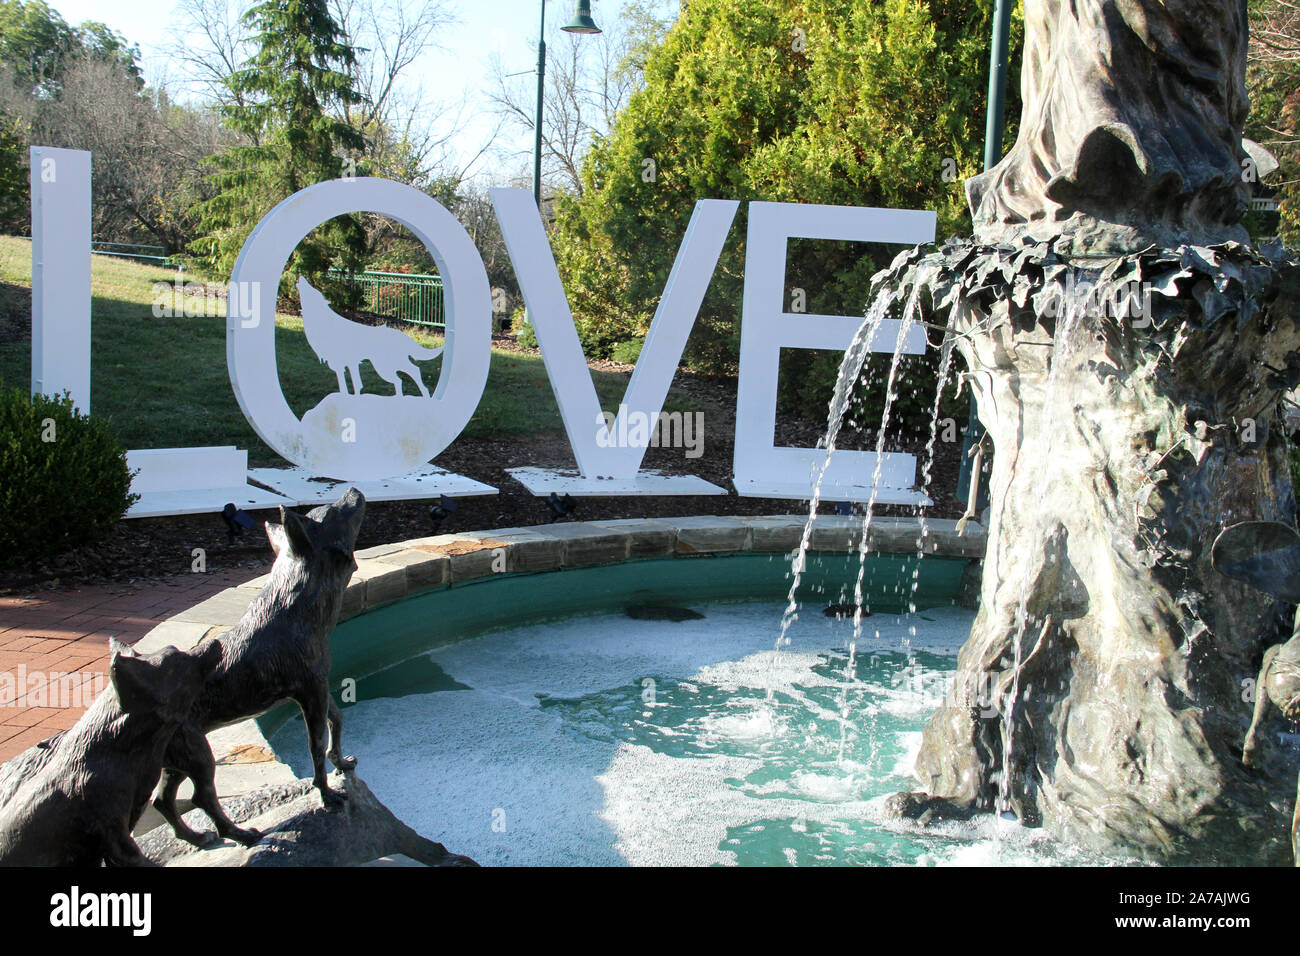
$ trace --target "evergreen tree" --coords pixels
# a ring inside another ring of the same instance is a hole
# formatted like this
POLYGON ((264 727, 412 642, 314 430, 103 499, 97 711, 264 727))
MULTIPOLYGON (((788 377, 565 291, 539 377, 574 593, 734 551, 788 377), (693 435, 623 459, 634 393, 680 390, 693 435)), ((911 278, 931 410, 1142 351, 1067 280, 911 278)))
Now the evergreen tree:
MULTIPOLYGON (((255 224, 279 201, 314 183, 339 177, 351 169, 344 158, 364 148, 362 134, 335 115, 360 99, 347 71, 355 57, 330 13, 327 0, 267 0, 250 8, 243 17, 255 33, 256 53, 229 79, 233 102, 225 109, 226 124, 249 140, 211 159, 214 196, 195 207, 204 236, 190 247, 221 276, 228 276, 243 244, 255 224)), ((296 248, 280 286, 286 295, 300 274, 333 298, 346 296, 344 288, 328 279, 329 267, 358 268, 364 248, 364 235, 353 217, 341 217, 319 227, 296 248)))
POLYGON ((25 133, 21 120, 0 110, 0 234, 27 232, 29 227, 29 186, 25 150, 25 133))
POLYGON ((57 79, 65 61, 77 49, 78 35, 63 19, 42 0, 0 0, 0 60, 13 70, 15 80, 48 94, 57 91, 57 79))

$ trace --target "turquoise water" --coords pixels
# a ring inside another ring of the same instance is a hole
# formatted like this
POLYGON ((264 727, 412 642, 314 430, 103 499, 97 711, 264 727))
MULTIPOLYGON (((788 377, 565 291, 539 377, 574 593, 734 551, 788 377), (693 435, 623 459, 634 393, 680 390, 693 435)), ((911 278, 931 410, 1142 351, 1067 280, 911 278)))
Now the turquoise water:
MULTIPOLYGON (((791 645, 778 654, 771 650, 782 605, 766 602, 694 605, 703 618, 678 622, 638 620, 616 613, 501 631, 439 647, 358 685, 358 702, 344 709, 344 749, 360 758, 359 773, 398 816, 427 836, 486 864, 888 865, 1106 863, 991 817, 924 832, 880 817, 883 797, 916 786, 909 775, 925 722, 948 690, 973 614, 950 606, 868 618, 850 667, 851 621, 829 618, 807 605, 790 631, 791 645)), ((309 769, 302 723, 295 719, 278 730, 271 743, 301 773, 309 769)))

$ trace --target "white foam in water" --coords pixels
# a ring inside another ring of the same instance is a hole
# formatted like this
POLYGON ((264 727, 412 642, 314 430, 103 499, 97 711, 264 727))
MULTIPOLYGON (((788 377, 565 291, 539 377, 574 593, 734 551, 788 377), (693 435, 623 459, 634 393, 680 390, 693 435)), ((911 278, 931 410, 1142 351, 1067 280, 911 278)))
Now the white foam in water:
POLYGON ((902 747, 902 752, 892 769, 893 774, 901 777, 909 774, 914 766, 922 744, 923 733, 919 732, 903 732, 898 734, 899 743, 902 747))
MULTIPOLYGON (((996 833, 988 821, 945 825, 924 834, 880 818, 880 804, 886 794, 916 785, 907 777, 920 744, 920 731, 943 691, 972 620, 972 613, 945 606, 905 617, 874 615, 859 644, 857 678, 850 681, 847 759, 836 760, 841 732, 839 706, 852 623, 805 611, 789 633, 793 643, 773 663, 771 647, 782 604, 706 605, 704 620, 660 623, 607 614, 495 633, 435 649, 428 656, 453 679, 471 688, 363 701, 345 710, 344 746, 358 757, 363 778, 397 816, 426 836, 488 865, 658 865, 830 863, 1004 864, 1082 861, 1078 856, 1015 826, 996 833), (903 649, 935 655, 918 676, 903 649), (776 696, 772 705, 764 697, 770 674, 776 696)), ((309 772, 301 725, 293 721, 275 736, 277 750, 300 774, 309 772)))
POLYGON ((721 738, 733 741, 746 741, 765 740, 781 736, 789 730, 786 724, 768 711, 761 710, 741 715, 732 715, 717 717, 705 717, 701 722, 701 728, 706 738, 721 738))

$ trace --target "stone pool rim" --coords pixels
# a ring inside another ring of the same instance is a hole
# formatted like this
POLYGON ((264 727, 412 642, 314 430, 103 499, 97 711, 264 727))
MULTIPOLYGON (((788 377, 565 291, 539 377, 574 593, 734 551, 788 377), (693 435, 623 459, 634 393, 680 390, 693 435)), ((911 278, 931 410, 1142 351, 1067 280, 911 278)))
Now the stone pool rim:
MULTIPOLYGON (((793 556, 800 544, 807 515, 770 515, 766 516, 704 516, 594 520, 442 534, 377 546, 355 552, 357 567, 348 586, 339 620, 343 622, 409 597, 495 577, 597 567, 647 559, 706 560, 711 557, 757 554, 793 556)), ((987 530, 971 521, 959 535, 955 520, 914 517, 873 517, 866 546, 869 554, 958 558, 970 561, 972 582, 985 551, 987 530)), ((217 764, 218 795, 225 799, 264 785, 291 782, 298 776, 274 754, 255 717, 210 733, 209 739, 217 764)), ((169 645, 185 650, 234 626, 270 577, 266 574, 220 592, 159 624, 133 645, 138 653, 151 654, 169 645)), ((812 526, 810 553, 855 553, 861 544, 862 516, 819 515, 812 526)))

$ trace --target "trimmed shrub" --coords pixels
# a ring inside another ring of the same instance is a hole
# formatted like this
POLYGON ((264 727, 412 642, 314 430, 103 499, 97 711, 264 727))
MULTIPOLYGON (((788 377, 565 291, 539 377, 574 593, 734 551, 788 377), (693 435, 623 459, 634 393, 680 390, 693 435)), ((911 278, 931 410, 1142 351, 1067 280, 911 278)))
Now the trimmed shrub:
POLYGON ((521 346, 527 348, 538 348, 538 342, 532 325, 528 320, 523 310, 518 310, 512 318, 512 324, 515 329, 516 342, 521 346))
POLYGON ((139 496, 130 493, 131 476, 123 448, 107 420, 78 413, 69 394, 56 397, 30 396, 22 388, 5 388, 0 383, 0 566, 10 567, 101 540, 139 496))
POLYGON ((623 364, 635 365, 638 360, 644 344, 644 338, 635 338, 616 344, 611 351, 611 360, 623 364))

